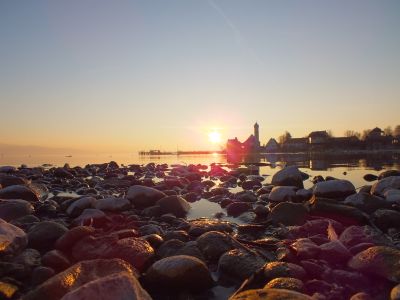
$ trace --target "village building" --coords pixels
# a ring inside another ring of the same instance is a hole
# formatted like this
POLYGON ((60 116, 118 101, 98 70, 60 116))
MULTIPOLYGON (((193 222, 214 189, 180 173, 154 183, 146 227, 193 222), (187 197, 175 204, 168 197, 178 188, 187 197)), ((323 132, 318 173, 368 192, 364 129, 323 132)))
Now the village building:
POLYGON ((267 143, 264 148, 265 152, 268 153, 276 153, 280 151, 280 146, 277 141, 273 138, 271 138, 267 143))
POLYGON ((377 127, 371 130, 364 140, 360 140, 357 136, 343 137, 331 137, 327 131, 312 131, 307 137, 301 138, 289 138, 280 145, 276 140, 272 138, 264 145, 260 145, 259 130, 259 126, 257 122, 254 125, 254 133, 249 136, 243 143, 236 138, 227 140, 226 148, 227 154, 238 154, 243 155, 262 153, 272 153, 287 152, 292 153, 320 151, 341 151, 376 150, 400 148, 400 138, 389 135, 385 135, 384 131, 377 127))

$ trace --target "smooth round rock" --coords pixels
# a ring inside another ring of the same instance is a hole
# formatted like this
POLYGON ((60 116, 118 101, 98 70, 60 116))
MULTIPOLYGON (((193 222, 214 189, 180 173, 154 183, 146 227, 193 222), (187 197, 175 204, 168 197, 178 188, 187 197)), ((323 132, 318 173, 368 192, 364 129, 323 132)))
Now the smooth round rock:
POLYGON ((173 256, 162 259, 154 263, 148 270, 145 276, 145 279, 148 284, 163 288, 196 291, 211 287, 213 283, 210 273, 206 265, 200 260, 194 257, 185 255, 176 255, 178 256, 173 256))

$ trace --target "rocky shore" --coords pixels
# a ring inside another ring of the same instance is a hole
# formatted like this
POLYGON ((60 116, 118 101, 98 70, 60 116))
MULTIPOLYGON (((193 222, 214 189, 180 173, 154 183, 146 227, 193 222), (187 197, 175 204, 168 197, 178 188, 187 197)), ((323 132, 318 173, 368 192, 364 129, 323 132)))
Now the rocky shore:
POLYGON ((0 167, 0 299, 61 299, 65 300, 80 299, 229 299, 347 299, 356 300, 379 299, 400 299, 400 171, 384 171, 378 176, 366 174, 365 179, 372 183, 357 190, 350 181, 320 176, 312 178, 314 186, 306 190, 302 182, 310 177, 293 166, 280 170, 271 178, 250 174, 246 168, 232 165, 176 165, 156 164, 120 166, 114 162, 80 167, 0 167), (209 201, 220 205, 226 215, 236 218, 239 222, 227 222, 221 212, 211 219, 186 219, 195 201, 209 201))

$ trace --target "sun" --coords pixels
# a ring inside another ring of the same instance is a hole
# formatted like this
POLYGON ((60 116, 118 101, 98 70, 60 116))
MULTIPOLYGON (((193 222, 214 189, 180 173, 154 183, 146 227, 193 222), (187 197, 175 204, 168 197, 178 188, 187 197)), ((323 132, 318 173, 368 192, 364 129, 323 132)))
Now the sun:
POLYGON ((217 144, 215 143, 220 143, 221 141, 221 135, 220 133, 216 131, 213 131, 208 134, 209 140, 212 143, 217 144))

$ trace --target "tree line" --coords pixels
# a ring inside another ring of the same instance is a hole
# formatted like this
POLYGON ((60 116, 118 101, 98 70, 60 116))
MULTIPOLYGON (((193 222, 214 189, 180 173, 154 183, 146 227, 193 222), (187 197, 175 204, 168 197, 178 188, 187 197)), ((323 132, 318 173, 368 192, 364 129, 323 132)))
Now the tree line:
MULTIPOLYGON (((354 136, 361 140, 365 140, 368 135, 371 131, 371 129, 366 129, 361 132, 356 131, 352 130, 347 130, 344 132, 344 136, 347 137, 352 137, 354 136)), ((390 136, 388 135, 396 136, 400 136, 400 125, 394 126, 394 130, 391 126, 388 126, 383 130, 385 135, 390 136)), ((292 138, 291 134, 287 131, 284 132, 286 133, 284 133, 278 137, 278 141, 280 145, 284 143, 288 140, 292 138)), ((333 138, 333 134, 331 130, 327 130, 328 136, 333 138)))

